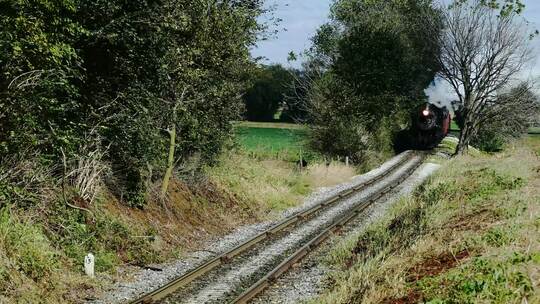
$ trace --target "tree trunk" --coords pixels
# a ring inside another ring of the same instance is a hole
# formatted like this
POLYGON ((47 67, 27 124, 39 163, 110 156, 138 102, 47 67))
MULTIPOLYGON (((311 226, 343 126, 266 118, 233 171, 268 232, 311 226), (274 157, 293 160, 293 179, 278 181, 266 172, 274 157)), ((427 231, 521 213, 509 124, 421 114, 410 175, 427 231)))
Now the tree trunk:
POLYGON ((171 129, 171 130, 168 131, 170 138, 170 142, 168 160, 167 168, 162 182, 161 193, 161 200, 164 200, 167 193, 168 188, 170 180, 174 167, 174 155, 175 151, 176 131, 176 127, 174 124, 171 129))
POLYGON ((467 154, 472 135, 473 135, 473 125, 468 118, 467 120, 466 118, 463 129, 461 130, 459 142, 457 146, 455 151, 454 156, 467 154))

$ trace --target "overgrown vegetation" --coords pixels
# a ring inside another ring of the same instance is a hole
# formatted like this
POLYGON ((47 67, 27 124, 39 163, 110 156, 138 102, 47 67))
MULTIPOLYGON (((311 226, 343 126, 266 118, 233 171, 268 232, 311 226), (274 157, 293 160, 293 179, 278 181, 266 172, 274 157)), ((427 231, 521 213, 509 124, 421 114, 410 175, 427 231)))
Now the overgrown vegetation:
MULTIPOLYGON (((96 271, 103 273, 111 272, 116 266, 125 263, 143 265, 161 260, 162 256, 152 246, 152 239, 156 234, 147 226, 132 227, 128 222, 112 216, 100 208, 92 208, 92 211, 84 207, 69 204, 63 199, 61 185, 55 184, 48 171, 43 171, 34 159, 16 161, 11 169, 0 168, 0 257, 0 285, 3 291, 0 300, 10 302, 14 300, 26 302, 71 302, 81 295, 68 293, 70 288, 85 289, 93 285, 91 280, 82 278, 81 274, 83 258, 89 251, 96 255, 96 271), (147 235, 149 238, 137 238, 136 235, 147 235)), ((99 199, 95 204, 100 205, 99 199)))
POLYGON ((239 118, 241 106, 240 95, 247 86, 247 73, 253 66, 248 50, 263 29, 256 19, 262 11, 259 0, 189 1, 154 0, 131 2, 113 0, 95 1, 76 0, 54 1, 43 0, 29 1, 8 0, 0 3, 0 65, 2 69, 0 76, 0 143, 2 156, 37 150, 46 162, 57 165, 62 163, 62 153, 70 160, 84 153, 80 149, 90 137, 98 142, 99 151, 112 166, 112 189, 124 200, 139 208, 144 205, 148 182, 162 177, 166 167, 169 138, 164 130, 176 129, 179 139, 175 145, 174 162, 199 162, 192 165, 195 169, 216 159, 224 142, 229 139, 232 129, 230 121, 239 118))
POLYGON ((539 300, 537 273, 540 268, 540 245, 538 237, 538 227, 540 194, 538 190, 540 179, 538 172, 538 156, 528 148, 520 147, 514 150, 501 153, 495 156, 459 157, 449 162, 428 182, 418 189, 412 197, 403 199, 396 204, 385 218, 345 241, 333 251, 328 261, 336 270, 330 277, 331 289, 313 303, 476 303, 480 302, 499 303, 533 303, 539 300))

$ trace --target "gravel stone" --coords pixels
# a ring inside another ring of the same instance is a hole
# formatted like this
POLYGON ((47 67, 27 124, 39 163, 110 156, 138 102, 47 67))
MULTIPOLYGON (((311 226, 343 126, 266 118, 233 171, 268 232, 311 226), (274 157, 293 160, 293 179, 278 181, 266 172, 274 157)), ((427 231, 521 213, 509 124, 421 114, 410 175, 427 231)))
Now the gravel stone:
POLYGON ((384 216, 390 207, 402 197, 409 195, 432 174, 440 168, 440 165, 431 163, 425 163, 416 170, 411 176, 392 192, 367 209, 364 213, 360 215, 343 229, 340 237, 330 239, 316 251, 309 256, 296 267, 278 279, 272 287, 263 293, 256 299, 252 302, 257 304, 268 303, 291 304, 308 300, 318 295, 323 292, 326 286, 325 280, 327 276, 332 270, 323 261, 330 252, 340 241, 358 233, 365 229, 372 223, 384 216))
MULTIPOLYGON (((385 171, 408 156, 412 151, 408 151, 394 157, 379 167, 365 174, 353 177, 350 181, 333 187, 321 188, 307 197, 302 205, 287 210, 281 213, 277 220, 264 222, 252 225, 248 225, 241 227, 229 234, 220 238, 209 240, 202 250, 193 252, 185 257, 172 262, 152 266, 163 270, 159 271, 138 268, 130 266, 122 267, 119 272, 128 274, 127 282, 116 282, 107 290, 96 299, 88 302, 97 304, 106 303, 125 303, 162 286, 185 273, 195 268, 211 258, 228 250, 263 231, 283 219, 287 217, 307 209, 334 196, 344 190, 352 188, 373 177, 385 171)), ((335 215, 349 207, 371 191, 378 188, 368 187, 372 190, 367 189, 347 199, 335 209, 330 209, 335 215)), ((276 250, 287 245, 287 241, 276 246, 276 250)), ((303 232, 312 232, 315 226, 311 226, 303 232)), ((399 170, 392 175, 402 172, 399 170)))
POLYGON ((268 266, 273 263, 286 252, 290 252, 302 246, 304 240, 311 236, 315 235, 347 212, 352 209, 366 198, 387 187, 407 170, 414 166, 414 163, 420 159, 417 156, 382 181, 375 184, 341 201, 305 223, 268 247, 258 252, 250 257, 237 268, 232 269, 221 276, 217 282, 214 282, 203 288, 191 297, 186 299, 182 299, 182 303, 194 304, 207 303, 216 303, 227 298, 229 294, 234 294, 235 290, 248 278, 264 273, 268 266))

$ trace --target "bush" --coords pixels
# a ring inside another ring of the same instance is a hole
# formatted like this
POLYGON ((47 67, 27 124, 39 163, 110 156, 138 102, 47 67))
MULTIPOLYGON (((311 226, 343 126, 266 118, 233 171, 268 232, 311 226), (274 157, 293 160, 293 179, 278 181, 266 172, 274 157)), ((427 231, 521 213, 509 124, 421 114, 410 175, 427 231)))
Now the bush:
MULTIPOLYGON (((53 248, 39 227, 31 224, 18 221, 11 213, 10 208, 2 208, 0 211, 0 251, 8 255, 9 261, 13 261, 16 266, 24 275, 37 282, 47 278, 58 266, 58 254, 53 248)), ((4 271, 5 275, 11 270, 9 265, 7 265, 5 260, 0 263, 2 268, 7 267, 4 271)), ((0 278, 0 286, 3 285, 0 278)))
POLYGON ((495 130, 480 130, 478 135, 474 137, 472 144, 476 147, 482 151, 489 152, 498 152, 502 151, 506 142, 506 138, 501 134, 495 130))
POLYGON ((437 18, 438 14, 431 1, 416 2, 412 1, 388 1, 338 0, 332 6, 331 22, 322 26, 313 39, 314 45, 311 50, 307 73, 310 80, 306 102, 310 117, 309 120, 314 126, 313 146, 323 153, 354 156, 359 161, 367 154, 384 152, 388 149, 394 133, 404 126, 402 117, 418 103, 427 101, 424 90, 430 84, 439 68, 436 62, 439 48, 433 40, 425 39, 426 30, 419 21, 428 18, 437 18))
POLYGON ((178 133, 175 155, 181 161, 198 155, 203 163, 213 162, 233 130, 230 121, 239 119, 242 106, 240 96, 247 84, 246 72, 253 67, 248 50, 262 29, 256 18, 262 12, 260 0, 194 2, 186 0, 179 1, 157 0, 131 1, 109 0, 54 1, 38 0, 28 1, 10 0, 0 3, 0 156, 19 153, 28 150, 39 151, 42 158, 54 164, 61 164, 63 154, 72 159, 88 134, 97 132, 102 139, 101 146, 109 149, 105 160, 112 163, 114 178, 109 181, 118 194, 135 206, 143 207, 147 182, 162 176, 167 158, 168 136, 163 130, 175 127, 178 133))

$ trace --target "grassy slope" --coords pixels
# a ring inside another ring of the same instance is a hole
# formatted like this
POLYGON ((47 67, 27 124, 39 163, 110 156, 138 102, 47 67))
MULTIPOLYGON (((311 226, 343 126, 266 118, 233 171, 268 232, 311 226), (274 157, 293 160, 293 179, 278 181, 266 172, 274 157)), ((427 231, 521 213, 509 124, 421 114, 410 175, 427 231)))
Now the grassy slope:
MULTIPOLYGON (((186 252, 198 248, 206 239, 228 233, 240 225, 272 217, 277 211, 300 203, 306 194, 318 187, 336 184, 347 180, 356 173, 354 169, 335 162, 329 166, 313 163, 306 169, 299 171, 295 163, 269 153, 261 154, 249 153, 249 147, 242 148, 238 150, 225 152, 220 163, 214 167, 206 169, 207 178, 197 184, 188 185, 178 180, 173 180, 169 190, 170 200, 164 203, 157 199, 159 180, 148 195, 149 201, 144 210, 129 208, 107 193, 102 192, 94 203, 87 207, 92 210, 92 214, 67 206, 62 199, 60 183, 49 172, 33 165, 38 161, 30 159, 13 161, 17 165, 0 169, 0 303, 54 303, 81 302, 84 297, 92 297, 95 291, 115 280, 123 278, 116 271, 119 266, 128 264, 140 266, 182 256, 186 252), (96 256, 96 279, 87 278, 83 273, 83 257, 90 251, 96 256), (9 183, 11 175, 28 182, 9 183)), ((281 149, 289 149, 288 145, 296 147, 297 138, 288 138, 292 133, 285 130, 280 139, 270 136, 260 138, 262 142, 280 141, 281 149)), ((67 196, 71 197, 69 185, 67 196)))
MULTIPOLYGON (((0 303, 60 303, 81 302, 84 297, 92 297, 95 291, 119 278, 116 272, 117 267, 126 264, 140 266, 163 261, 176 257, 188 250, 197 248, 206 238, 226 233, 243 224, 255 221, 259 212, 255 207, 237 198, 230 192, 208 181, 190 187, 174 179, 170 188, 170 200, 164 204, 150 194, 150 200, 144 210, 130 208, 103 192, 91 207, 92 214, 69 207, 62 202, 59 189, 47 183, 46 196, 39 194, 40 200, 14 203, 12 198, 7 198, 7 204, 0 209, 0 291, 0 303), (82 272, 84 256, 91 251, 96 257, 96 279, 87 278, 82 272)), ((18 189, 20 197, 31 197, 18 189)), ((0 182, 0 197, 5 198, 3 190, 0 182)), ((157 183, 155 190, 160 189, 157 183)))
POLYGON ((333 251, 327 262, 336 270, 329 278, 330 288, 325 294, 316 299, 313 303, 509 303, 540 303, 540 167, 540 137, 530 137, 527 141, 528 147, 517 145, 514 149, 492 156, 462 157, 452 160, 444 165, 443 169, 410 198, 404 199, 394 207, 385 219, 372 225, 364 232, 345 241, 333 251))
POLYGON ((240 146, 239 150, 227 152, 222 158, 219 166, 208 169, 208 175, 219 185, 235 194, 244 201, 248 201, 253 206, 264 213, 280 210, 297 205, 304 196, 316 188, 338 184, 346 181, 356 174, 355 169, 334 161, 328 166, 321 164, 316 155, 305 148, 305 141, 306 131, 303 126, 285 123, 272 123, 240 122, 236 127, 237 140, 240 146), (300 171, 296 163, 301 156, 310 160, 307 168, 300 171))
POLYGON ((342 164, 333 162, 328 166, 315 163, 311 164, 301 172, 294 163, 277 159, 258 159, 241 152, 230 152, 223 156, 220 166, 208 168, 208 174, 215 183, 233 193, 242 201, 249 202, 250 208, 259 211, 261 215, 294 206, 302 202, 302 198, 309 193, 319 187, 335 185, 346 181, 356 174, 355 169, 351 167, 347 167, 342 164))

